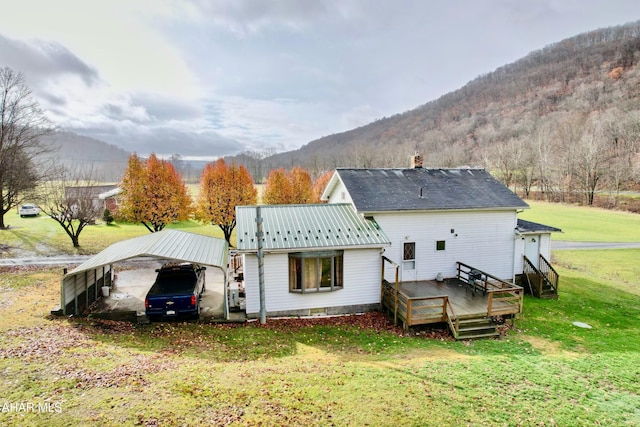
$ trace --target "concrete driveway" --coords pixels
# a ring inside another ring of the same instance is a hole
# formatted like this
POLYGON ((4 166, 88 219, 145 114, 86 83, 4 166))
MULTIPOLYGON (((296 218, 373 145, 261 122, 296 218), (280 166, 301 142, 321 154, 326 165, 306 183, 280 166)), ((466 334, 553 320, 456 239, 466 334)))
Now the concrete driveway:
MULTIPOLYGON (((146 263, 138 267, 119 271, 115 265, 115 280, 109 296, 103 299, 92 313, 98 317, 120 319, 133 318, 133 312, 140 322, 146 319, 145 313, 144 300, 148 291, 154 282, 157 274, 155 270, 161 267, 162 261, 146 263)), ((201 313, 200 318, 204 320, 214 318, 224 318, 223 296, 224 288, 224 276, 221 270, 215 267, 207 267, 205 274, 205 289, 201 301, 201 313)))

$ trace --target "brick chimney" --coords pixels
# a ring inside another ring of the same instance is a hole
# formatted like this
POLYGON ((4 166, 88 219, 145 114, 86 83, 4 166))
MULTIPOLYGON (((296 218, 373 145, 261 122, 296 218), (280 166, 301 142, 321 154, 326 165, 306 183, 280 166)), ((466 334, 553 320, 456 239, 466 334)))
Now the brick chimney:
POLYGON ((410 168, 414 168, 414 169, 423 167, 423 159, 421 155, 416 152, 413 156, 410 157, 410 168))

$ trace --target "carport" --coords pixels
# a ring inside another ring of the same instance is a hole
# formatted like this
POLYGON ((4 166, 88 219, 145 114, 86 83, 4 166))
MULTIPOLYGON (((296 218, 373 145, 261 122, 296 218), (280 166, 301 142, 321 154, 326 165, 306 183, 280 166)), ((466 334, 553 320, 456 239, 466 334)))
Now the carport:
MULTIPOLYGON (((112 285, 115 271, 113 267, 115 263, 141 257, 192 263, 219 268, 222 272, 226 284, 228 258, 228 245, 226 240, 177 230, 164 230, 162 231, 115 243, 64 275, 61 281, 61 295, 60 314, 69 315, 80 315, 94 302, 102 296, 101 287, 112 285)), ((224 317, 228 318, 227 292, 225 284, 223 293, 224 307, 224 317)))

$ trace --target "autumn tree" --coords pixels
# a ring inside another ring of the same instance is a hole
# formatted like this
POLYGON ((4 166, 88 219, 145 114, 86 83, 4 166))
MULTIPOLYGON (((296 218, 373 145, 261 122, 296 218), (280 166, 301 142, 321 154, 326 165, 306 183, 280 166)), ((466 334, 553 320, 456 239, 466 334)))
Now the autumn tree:
POLYGON ((135 153, 129 159, 128 166, 121 183, 122 193, 122 202, 119 208, 119 216, 124 220, 142 223, 149 231, 154 232, 164 229, 167 224, 174 222, 188 219, 191 209, 192 202, 183 179, 170 162, 158 159, 154 153, 145 161, 140 159, 135 153))
POLYGON ((100 215, 103 207, 102 201, 97 200, 94 188, 97 182, 93 169, 83 170, 79 169, 75 170, 59 167, 56 180, 45 181, 41 184, 38 199, 38 204, 41 210, 60 225, 71 240, 75 248, 80 247, 79 240, 80 235, 87 225, 93 224, 100 215))
POLYGON ((288 204, 292 198, 292 191, 291 184, 286 171, 282 168, 272 170, 269 174, 265 185, 262 200, 265 204, 288 204))
POLYGON ((281 168, 271 171, 267 180, 263 197, 264 204, 301 204, 312 203, 314 198, 313 193, 313 185, 309 172, 300 167, 294 167, 288 172, 281 168))
POLYGON ((327 171, 316 179, 313 184, 313 196, 312 203, 321 203, 321 197, 327 185, 332 177, 334 173, 333 171, 327 171))
POLYGON ((50 133, 52 129, 48 120, 33 97, 24 80, 24 75, 7 67, 1 67, 0 72, 0 229, 6 229, 4 218, 6 213, 23 202, 32 190, 36 189, 40 181, 44 181, 48 170, 47 164, 38 164, 38 157, 49 150, 40 143, 40 137, 50 133))
POLYGON ((257 191, 254 185, 252 176, 244 166, 235 164, 227 165, 222 158, 217 161, 206 165, 201 176, 200 189, 196 211, 196 218, 204 222, 209 222, 219 227, 222 231, 227 242, 231 245, 230 238, 236 224, 235 207, 239 205, 253 205, 257 203, 257 191))

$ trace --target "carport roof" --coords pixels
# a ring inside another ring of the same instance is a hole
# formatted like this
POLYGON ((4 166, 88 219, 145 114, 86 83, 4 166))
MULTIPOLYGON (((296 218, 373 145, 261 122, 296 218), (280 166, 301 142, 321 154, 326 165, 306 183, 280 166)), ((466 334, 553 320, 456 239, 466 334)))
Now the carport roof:
POLYGON ((227 242, 223 239, 175 230, 164 230, 139 237, 115 243, 72 270, 69 274, 73 274, 133 258, 143 256, 149 256, 219 267, 223 269, 227 266, 228 246, 227 242))

